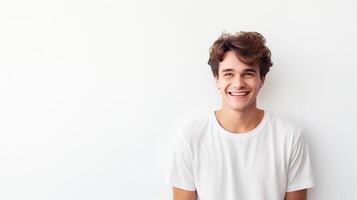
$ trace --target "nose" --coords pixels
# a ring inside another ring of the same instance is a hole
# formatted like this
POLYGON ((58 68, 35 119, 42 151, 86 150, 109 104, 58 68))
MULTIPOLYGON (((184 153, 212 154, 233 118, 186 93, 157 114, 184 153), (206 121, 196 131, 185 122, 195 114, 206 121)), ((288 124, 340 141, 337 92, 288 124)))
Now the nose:
POLYGON ((234 88, 236 88, 241 89, 245 87, 246 85, 244 78, 239 76, 237 76, 232 80, 232 84, 234 88))

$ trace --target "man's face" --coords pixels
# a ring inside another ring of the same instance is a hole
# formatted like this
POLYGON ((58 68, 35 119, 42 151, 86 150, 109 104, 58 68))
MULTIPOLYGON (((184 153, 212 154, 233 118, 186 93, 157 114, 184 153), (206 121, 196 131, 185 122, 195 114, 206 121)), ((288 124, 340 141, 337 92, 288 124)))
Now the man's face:
POLYGON ((219 64, 219 76, 215 78, 217 87, 220 88, 220 92, 222 99, 222 104, 223 109, 228 109, 237 111, 242 112, 251 110, 256 108, 256 98, 259 91, 262 86, 265 80, 260 78, 260 72, 258 66, 250 66, 242 62, 238 59, 233 51, 229 51, 225 53, 222 63, 221 61, 219 64))

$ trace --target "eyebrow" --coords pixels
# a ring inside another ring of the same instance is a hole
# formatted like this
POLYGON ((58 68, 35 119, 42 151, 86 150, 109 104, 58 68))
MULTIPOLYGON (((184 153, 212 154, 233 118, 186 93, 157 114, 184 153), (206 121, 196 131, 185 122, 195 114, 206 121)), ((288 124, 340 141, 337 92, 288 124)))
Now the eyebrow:
POLYGON ((257 70, 255 69, 247 69, 243 71, 246 72, 252 72, 257 73, 257 70))
MULTIPOLYGON (((252 72, 257 73, 257 70, 255 69, 249 69, 251 68, 243 70, 243 72, 252 72)), ((235 71, 231 68, 228 68, 223 70, 222 69, 222 73, 226 72, 230 72, 235 71)))
POLYGON ((235 71, 231 68, 227 68, 227 69, 222 70, 222 73, 226 72, 235 71))

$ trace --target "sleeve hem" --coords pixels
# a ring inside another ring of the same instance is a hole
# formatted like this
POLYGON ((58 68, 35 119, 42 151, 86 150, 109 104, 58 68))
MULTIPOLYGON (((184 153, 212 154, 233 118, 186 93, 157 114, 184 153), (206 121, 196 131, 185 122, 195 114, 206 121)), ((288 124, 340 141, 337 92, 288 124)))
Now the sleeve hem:
POLYGON ((196 188, 195 187, 179 184, 170 184, 171 187, 175 187, 181 189, 189 191, 196 191, 196 188))
POLYGON ((314 183, 310 182, 308 183, 306 183, 297 185, 289 186, 288 185, 286 193, 287 192, 291 192, 299 190, 311 188, 315 186, 314 183))

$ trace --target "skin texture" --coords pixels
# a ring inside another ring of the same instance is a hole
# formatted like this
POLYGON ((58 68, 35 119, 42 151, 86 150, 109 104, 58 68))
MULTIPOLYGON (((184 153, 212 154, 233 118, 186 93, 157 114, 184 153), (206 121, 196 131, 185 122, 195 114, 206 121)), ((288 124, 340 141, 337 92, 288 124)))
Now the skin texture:
MULTIPOLYGON (((260 77, 259 66, 250 66, 242 62, 238 59, 233 51, 228 51, 224 56, 223 61, 219 63, 219 68, 218 75, 215 79, 216 85, 219 89, 222 100, 222 108, 215 112, 217 120, 223 128, 232 133, 238 134, 252 130, 260 123, 264 115, 264 111, 257 108, 256 99, 260 89, 264 83, 265 77, 260 77), (245 93, 245 96, 234 96, 230 95, 230 92, 245 93)), ((196 191, 189 191, 173 187, 173 200, 196 200, 197 196, 196 191)), ((307 189, 303 190, 286 193, 284 200, 307 200, 307 189)))
POLYGON ((196 191, 189 191, 173 187, 173 200, 196 200, 197 194, 196 196, 196 191))
POLYGON ((287 192, 285 196, 285 199, 283 200, 307 200, 307 189, 302 189, 304 190, 300 190, 292 192, 287 192))

